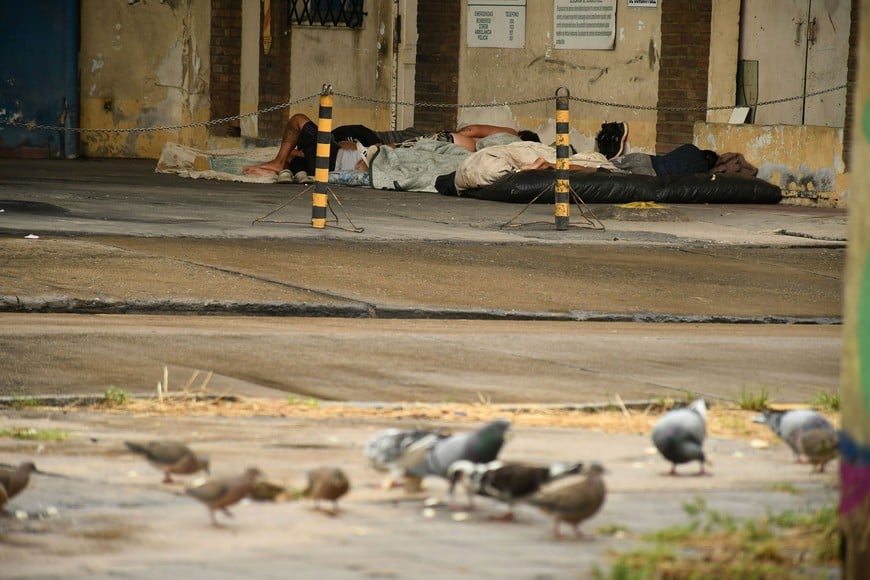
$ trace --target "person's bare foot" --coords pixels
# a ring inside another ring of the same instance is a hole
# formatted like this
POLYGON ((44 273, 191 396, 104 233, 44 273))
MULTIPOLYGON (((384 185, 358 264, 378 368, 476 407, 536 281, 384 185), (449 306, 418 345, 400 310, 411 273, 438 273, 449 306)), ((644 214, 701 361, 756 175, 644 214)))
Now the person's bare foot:
POLYGON ((270 162, 262 164, 243 167, 243 173, 246 175, 258 175, 265 176, 276 175, 284 168, 270 162))

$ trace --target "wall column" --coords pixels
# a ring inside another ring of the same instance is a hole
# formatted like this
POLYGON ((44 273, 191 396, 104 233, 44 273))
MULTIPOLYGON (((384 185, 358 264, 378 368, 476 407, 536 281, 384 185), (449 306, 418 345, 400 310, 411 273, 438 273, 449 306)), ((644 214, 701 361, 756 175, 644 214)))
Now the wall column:
MULTIPOLYGON (((259 107, 259 71, 260 27, 260 12, 261 0, 242 0, 242 25, 240 101, 240 114, 245 114, 257 111, 259 107)), ((240 125, 242 138, 258 138, 258 121, 256 116, 242 118, 240 125)))

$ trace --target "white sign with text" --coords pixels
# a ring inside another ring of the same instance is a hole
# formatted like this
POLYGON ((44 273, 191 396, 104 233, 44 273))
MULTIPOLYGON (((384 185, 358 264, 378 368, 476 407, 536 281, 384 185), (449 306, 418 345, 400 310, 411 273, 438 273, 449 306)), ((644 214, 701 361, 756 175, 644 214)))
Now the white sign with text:
POLYGON ((586 49, 605 50, 614 48, 616 22, 616 0, 554 0, 554 49, 586 49))
POLYGON ((523 48, 525 44, 526 0, 469 0, 467 16, 467 46, 472 47, 513 48, 523 48))

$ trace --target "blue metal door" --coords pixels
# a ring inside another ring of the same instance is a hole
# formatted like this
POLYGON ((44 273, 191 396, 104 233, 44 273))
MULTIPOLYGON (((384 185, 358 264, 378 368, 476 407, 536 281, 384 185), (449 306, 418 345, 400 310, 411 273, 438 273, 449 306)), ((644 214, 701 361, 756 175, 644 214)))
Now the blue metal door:
POLYGON ((24 2, 0 2, 3 13, 0 17, 0 157, 24 157, 71 158, 77 156, 78 134, 60 129, 33 129, 34 126, 77 128, 79 95, 78 70, 79 26, 79 0, 28 0, 24 2))

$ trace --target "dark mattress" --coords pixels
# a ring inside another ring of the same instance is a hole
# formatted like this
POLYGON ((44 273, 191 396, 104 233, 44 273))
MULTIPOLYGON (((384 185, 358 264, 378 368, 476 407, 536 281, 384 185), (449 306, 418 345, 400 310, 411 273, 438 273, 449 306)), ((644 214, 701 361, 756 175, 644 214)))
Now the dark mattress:
MULTIPOLYGON (((762 179, 731 174, 699 174, 670 178, 606 172, 569 171, 569 181, 571 188, 584 203, 625 203, 641 201, 651 201, 663 203, 725 203, 777 204, 783 195, 778 187, 762 179)), ((555 170, 542 169, 518 172, 486 187, 457 193, 453 182, 454 174, 439 177, 435 187, 444 195, 456 195, 485 200, 518 203, 554 203, 555 170)))

